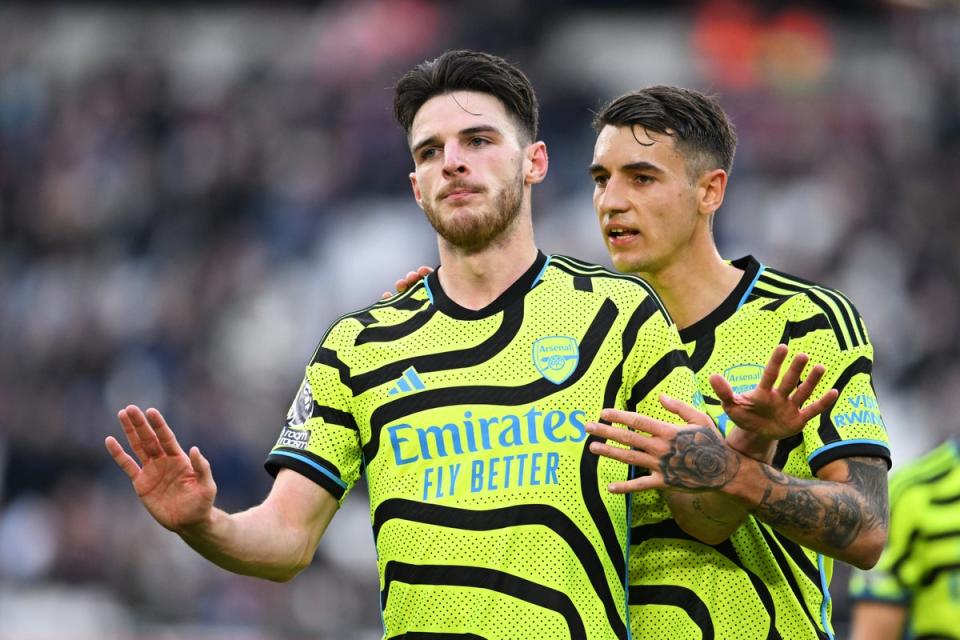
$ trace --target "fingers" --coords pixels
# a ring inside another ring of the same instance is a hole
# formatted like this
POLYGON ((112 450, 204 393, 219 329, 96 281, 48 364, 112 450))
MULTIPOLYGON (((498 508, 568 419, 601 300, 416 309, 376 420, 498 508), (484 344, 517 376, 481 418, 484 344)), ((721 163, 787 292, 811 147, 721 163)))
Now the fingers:
POLYGON ((778 387, 777 391, 784 396, 788 396, 795 391, 803 371, 810 358, 805 354, 801 353, 796 355, 784 375, 778 387))
POLYGON ((158 410, 150 407, 145 414, 138 406, 130 405, 118 413, 118 418, 130 444, 134 452, 140 460, 141 464, 145 464, 148 460, 161 457, 165 455, 182 455, 183 452, 174 434, 158 410))
MULTIPOLYGON (((415 271, 410 271, 402 278, 395 281, 395 289, 398 294, 404 293, 408 289, 413 286, 422 279, 430 275, 434 270, 427 266, 421 266, 415 271)), ((392 297, 392 293, 386 291, 382 294, 381 299, 392 297)))
MULTIPOLYGON (((597 422, 588 422, 585 426, 588 433, 597 437, 603 440, 612 440, 625 446, 645 450, 650 446, 650 439, 630 429, 624 429, 597 422)), ((593 450, 593 445, 598 443, 591 443, 590 451, 598 452, 593 450)), ((615 447, 619 451, 624 451, 622 449, 615 447)))
POLYGON ((158 441, 157 437, 140 408, 134 405, 129 405, 118 413, 118 417, 132 447, 140 459, 141 463, 145 463, 148 459, 162 456, 162 450, 158 441))
POLYGON ((797 387, 795 392, 789 397, 796 407, 800 407, 807 401, 822 378, 826 370, 824 365, 818 364, 813 367, 805 380, 797 387))
POLYGON ((628 465, 632 465, 648 469, 657 469, 657 458, 641 451, 614 446, 601 442, 591 442, 589 446, 590 451, 594 454, 622 462, 628 465))
POLYGON ((662 489, 667 487, 662 475, 658 473, 653 473, 649 475, 627 481, 616 482, 608 484, 608 491, 617 494, 631 493, 651 489, 662 489))
POLYGON ((404 278, 396 281, 395 286, 398 293, 402 293, 428 275, 433 270, 428 267, 421 266, 417 271, 409 271, 404 278))
POLYGON ((108 436, 105 440, 105 446, 108 452, 116 463, 132 482, 140 472, 140 468, 130 455, 126 453, 118 441, 112 436, 108 436))
POLYGON ((713 374, 708 379, 710 384, 718 398, 724 405, 728 405, 734 403, 734 392, 731 385, 728 382, 721 374, 713 374))
POLYGON ((815 417, 828 410, 834 405, 839 395, 838 389, 831 389, 819 399, 800 410, 799 414, 804 424, 805 424, 815 417))
POLYGON ((678 399, 669 396, 665 394, 660 394, 659 399, 662 406, 682 419, 685 423, 703 426, 714 426, 712 419, 706 414, 698 410, 692 406, 678 399))
POLYGON ((771 390, 779 374, 782 365, 788 352, 788 347, 784 344, 779 344, 773 351, 769 360, 763 371, 762 375, 757 387, 763 390, 771 390))
POLYGON ((613 493, 628 493, 647 489, 662 488, 666 486, 659 471, 659 458, 646 451, 655 452, 662 442, 653 437, 643 435, 633 429, 645 431, 653 436, 660 435, 672 436, 676 431, 676 427, 636 413, 612 409, 604 409, 601 413, 602 419, 628 426, 627 429, 594 422, 584 425, 587 432, 602 440, 590 442, 589 449, 594 454, 651 471, 650 475, 628 481, 612 483, 608 485, 608 490, 613 493), (625 448, 607 444, 604 440, 611 440, 631 448, 625 448))
POLYGON ((645 432, 655 436, 669 436, 673 434, 676 428, 675 426, 638 413, 615 409, 606 408, 602 410, 600 416, 602 420, 613 423, 625 425, 631 429, 645 432))
POLYGON ((125 408, 118 413, 118 419, 120 423, 128 442, 137 458, 142 462, 146 460, 147 456, 140 443, 139 435, 138 437, 132 423, 127 415, 125 408))
POLYGON ((154 408, 149 408, 146 413, 147 420, 153 429, 156 435, 161 448, 166 455, 180 455, 184 453, 178 442, 174 433, 158 410, 154 408))

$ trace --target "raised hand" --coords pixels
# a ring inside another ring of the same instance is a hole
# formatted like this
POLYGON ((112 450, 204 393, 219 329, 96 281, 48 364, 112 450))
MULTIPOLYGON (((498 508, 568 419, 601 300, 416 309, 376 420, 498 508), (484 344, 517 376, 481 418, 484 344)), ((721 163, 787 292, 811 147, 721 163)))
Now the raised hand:
MULTIPOLYGON (((433 272, 432 268, 426 266, 422 266, 415 271, 410 271, 404 278, 398 279, 395 283, 395 289, 398 294, 402 293, 433 272)), ((380 299, 386 299, 392 297, 392 293, 388 291, 384 291, 380 299)))
POLYGON ((782 344, 776 347, 765 367, 758 385, 753 389, 742 394, 735 393, 730 385, 720 374, 710 375, 709 382, 721 403, 724 412, 739 428, 770 440, 778 440, 799 433, 809 421, 833 405, 839 394, 837 390, 831 389, 820 398, 804 407, 804 403, 808 400, 825 373, 825 367, 820 364, 814 366, 807 377, 798 386, 803 370, 809 359, 806 354, 798 354, 794 358, 777 387, 773 387, 788 352, 787 346, 782 344))
POLYGON ((624 429, 593 422, 586 424, 586 432, 604 440, 612 440, 631 448, 626 449, 609 445, 604 442, 591 442, 590 449, 593 453, 649 470, 649 475, 627 481, 613 483, 607 488, 615 494, 662 488, 694 492, 719 489, 731 480, 739 469, 740 457, 727 446, 709 416, 676 399, 661 394, 660 402, 668 410, 687 422, 686 426, 675 425, 632 412, 605 408, 601 413, 601 419, 628 427, 624 429))
POLYGON ((105 447, 116 463, 130 479, 138 496, 151 515, 164 527, 173 531, 183 531, 194 525, 205 522, 210 516, 217 490, 213 480, 209 463, 195 446, 191 448, 188 455, 180 446, 174 434, 158 410, 150 408, 144 413, 138 406, 130 405, 118 413, 119 420, 132 450, 139 462, 127 453, 115 437, 109 435, 105 440, 105 447))

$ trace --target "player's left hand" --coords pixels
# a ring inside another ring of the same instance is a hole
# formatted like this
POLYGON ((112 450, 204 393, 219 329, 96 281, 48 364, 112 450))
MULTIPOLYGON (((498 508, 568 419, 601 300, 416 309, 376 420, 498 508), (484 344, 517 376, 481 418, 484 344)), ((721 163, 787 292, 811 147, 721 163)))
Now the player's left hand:
MULTIPOLYGON (((434 271, 429 266, 422 266, 415 271, 410 271, 404 278, 398 279, 395 283, 396 294, 401 294, 434 271)), ((388 291, 384 291, 380 299, 386 299, 392 297, 394 294, 388 291)))
POLYGON ((675 425, 632 412, 605 408, 601 413, 601 420, 624 425, 626 429, 595 422, 588 423, 585 427, 588 433, 602 440, 611 440, 631 448, 626 449, 595 441, 588 445, 593 453, 648 470, 649 475, 622 482, 611 483, 607 489, 613 493, 626 493, 650 489, 675 489, 691 492, 716 490, 732 480, 739 468, 741 458, 726 443, 709 416, 683 402, 662 394, 659 401, 669 411, 679 416, 687 425, 675 425))
POLYGON ((741 429, 770 440, 778 440, 799 433, 810 420, 833 406, 839 394, 836 389, 829 390, 823 396, 804 407, 826 370, 822 364, 815 365, 802 383, 798 383, 809 358, 806 354, 796 354, 777 388, 773 388, 788 353, 788 347, 782 343, 775 348, 755 388, 742 394, 736 394, 723 376, 716 374, 710 376, 709 381, 721 404, 724 412, 741 429))

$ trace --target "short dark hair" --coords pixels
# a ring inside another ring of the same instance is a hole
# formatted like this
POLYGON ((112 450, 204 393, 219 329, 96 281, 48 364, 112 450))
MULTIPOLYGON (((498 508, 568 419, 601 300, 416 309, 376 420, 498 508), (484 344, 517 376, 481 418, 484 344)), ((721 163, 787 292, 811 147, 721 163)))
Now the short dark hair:
POLYGON ((606 126, 639 126, 649 131, 669 135, 674 139, 676 148, 686 156, 691 177, 695 177, 707 170, 719 168, 731 173, 737 140, 732 123, 716 99, 696 91, 678 87, 658 85, 622 95, 604 106, 594 119, 593 126, 598 133, 606 126))
POLYGON ((518 126, 518 132, 530 142, 536 140, 538 128, 538 103, 531 83, 522 71, 502 58, 487 53, 464 50, 450 50, 434 59, 421 63, 403 75, 395 85, 394 114, 408 136, 415 116, 424 103, 436 96, 458 91, 474 91, 489 94, 499 99, 518 126))

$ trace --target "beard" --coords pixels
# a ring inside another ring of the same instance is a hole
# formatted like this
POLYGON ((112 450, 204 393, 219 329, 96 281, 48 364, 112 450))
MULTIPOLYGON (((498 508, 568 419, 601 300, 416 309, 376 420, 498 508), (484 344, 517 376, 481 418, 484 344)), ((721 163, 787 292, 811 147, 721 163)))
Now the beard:
MULTIPOLYGON (((518 217, 521 209, 523 196, 523 176, 518 172, 516 180, 504 186, 491 202, 482 204, 476 207, 469 205, 448 208, 445 215, 440 213, 434 205, 423 200, 423 209, 430 223, 439 235, 446 241, 457 248, 469 253, 480 251, 488 247, 504 234, 514 223, 518 217)), ((488 193, 484 191, 481 195, 488 193)))

